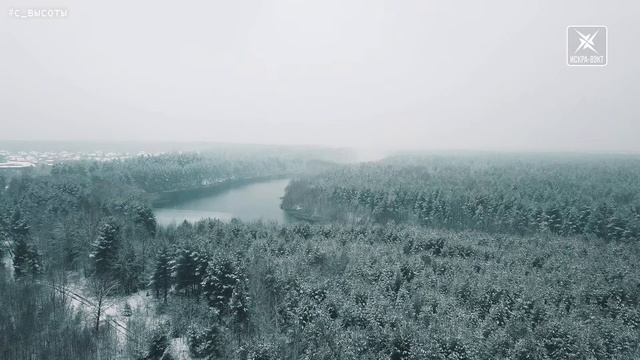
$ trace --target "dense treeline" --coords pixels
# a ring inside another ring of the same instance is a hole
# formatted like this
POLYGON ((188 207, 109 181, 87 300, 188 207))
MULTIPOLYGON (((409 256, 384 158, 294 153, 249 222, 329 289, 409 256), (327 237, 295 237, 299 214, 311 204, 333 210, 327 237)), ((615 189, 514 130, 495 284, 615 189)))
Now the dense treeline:
MULTIPOLYGON (((57 164, 47 173, 38 172, 0 178, 5 185, 0 192, 0 236, 13 242, 19 254, 19 259, 25 258, 25 263, 34 262, 38 259, 45 259, 45 265, 53 269, 78 270, 90 271, 87 255, 93 251, 94 243, 105 223, 120 227, 118 234, 119 258, 114 260, 122 273, 140 273, 129 268, 135 256, 134 266, 143 270, 146 265, 147 251, 153 244, 156 222, 149 202, 151 192, 184 189, 225 181, 285 175, 328 166, 315 161, 291 157, 256 157, 251 160, 240 158, 192 154, 167 154, 158 156, 145 156, 121 161, 103 162, 72 162, 57 164)), ((129 279, 127 289, 132 292, 140 285, 145 283, 147 279, 129 279)))
MULTIPOLYGON (((11 177, 8 187, 2 194, 0 205, 0 233, 13 244, 14 265, 17 275, 47 271, 88 269, 88 255, 92 250, 92 244, 98 235, 101 224, 111 218, 116 219, 124 225, 123 234, 123 250, 134 251, 142 255, 149 245, 145 242, 152 237, 156 226, 152 211, 139 190, 133 187, 83 175, 64 173, 58 173, 56 168, 51 175, 11 177)), ((121 258, 122 267, 127 264, 127 259, 121 258)))
MULTIPOLYGON (((84 342, 77 346, 85 346, 86 355, 73 351, 74 358, 95 358, 96 349, 111 341, 110 327, 99 326, 104 320, 104 310, 110 297, 127 295, 148 287, 151 270, 149 266, 157 245, 157 224, 149 202, 150 192, 181 189, 207 185, 207 181, 226 181, 258 177, 281 176, 326 164, 293 158, 261 157, 246 160, 191 154, 168 154, 154 157, 148 156, 114 162, 72 162, 57 164, 50 169, 40 168, 24 171, 7 171, 0 174, 0 258, 10 277, 16 281, 5 284, 7 291, 0 293, 0 297, 7 301, 19 290, 28 288, 29 292, 19 293, 25 300, 47 298, 52 304, 36 304, 29 308, 18 302, 15 306, 0 307, 0 316, 12 319, 12 324, 19 320, 20 312, 42 312, 39 307, 57 306, 61 314, 54 323, 67 328, 43 336, 36 333, 44 322, 13 330, 2 345, 2 351, 10 351, 6 358, 22 358, 27 356, 10 346, 12 336, 34 337, 46 342, 46 337, 61 333, 73 338, 75 332, 84 334, 86 323, 79 323, 64 299, 57 299, 45 286, 55 279, 66 278, 66 273, 81 274, 84 294, 95 306, 90 309, 94 329, 91 342, 84 342)), ((16 348, 22 351, 32 345, 16 348)), ((34 347, 34 351, 41 351, 39 345, 34 347)))
POLYGON ((634 241, 640 236, 640 159, 633 157, 594 156, 590 157, 512 156, 481 157, 477 156, 434 156, 430 157, 399 157, 382 162, 344 167, 293 181, 288 188, 282 206, 307 217, 330 219, 351 219, 381 222, 410 222, 435 227, 453 229, 474 229, 493 232, 528 234, 548 231, 555 234, 568 235, 592 234, 603 239, 634 241))
POLYGON ((157 252, 152 284, 159 302, 167 303, 165 312, 171 316, 169 332, 175 336, 187 336, 192 355, 215 359, 382 359, 585 359, 638 358, 640 333, 640 272, 636 265, 639 253, 637 245, 544 235, 521 237, 492 236, 480 233, 436 231, 413 226, 271 225, 203 221, 165 229, 160 236, 167 245, 157 252))
MULTIPOLYGON (((559 159, 399 158, 379 163, 336 168, 292 182, 282 205, 308 216, 351 221, 323 225, 242 223, 209 220, 159 227, 149 204, 149 192, 202 184, 200 174, 210 174, 212 160, 201 160, 201 155, 173 154, 146 160, 138 159, 108 163, 69 163, 55 166, 51 171, 0 177, 0 254, 4 267, 0 274, 0 357, 5 358, 83 358, 100 358, 170 359, 182 342, 192 358, 219 359, 555 359, 635 359, 640 357, 640 275, 637 231, 639 164, 632 158, 559 159), (117 296, 147 298, 153 296, 151 315, 136 315, 127 320, 125 333, 116 336, 104 320, 106 310, 117 296), (89 315, 49 287, 54 280, 63 287, 68 285, 93 303, 89 315), (514 226, 515 208, 527 219, 522 228, 514 226), (589 210, 576 227, 570 214, 589 210), (170 180, 149 185, 150 174, 170 180), (179 172, 199 180, 180 179, 179 172)), ((298 168, 295 164, 281 167, 275 163, 267 172, 275 174, 298 168)), ((241 172, 233 176, 265 176, 266 172, 241 172)))
POLYGON ((147 156, 140 156, 125 160, 98 163, 94 162, 71 162, 57 165, 52 172, 56 174, 70 174, 77 173, 117 183, 130 185, 151 193, 157 192, 185 190, 210 186, 235 180, 256 179, 295 174, 329 167, 329 163, 287 154, 279 156, 271 155, 255 155, 250 157, 242 155, 223 155, 207 153, 203 154, 191 153, 170 153, 161 155, 147 156))

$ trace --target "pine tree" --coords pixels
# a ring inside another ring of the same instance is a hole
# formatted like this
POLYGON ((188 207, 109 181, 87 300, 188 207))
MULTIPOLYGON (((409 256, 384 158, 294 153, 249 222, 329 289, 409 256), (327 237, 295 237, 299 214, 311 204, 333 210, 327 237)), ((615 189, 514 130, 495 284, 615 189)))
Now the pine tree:
POLYGON ((157 230, 157 222, 154 214, 151 208, 142 204, 136 204, 134 207, 134 213, 133 215, 135 224, 143 229, 143 233, 138 235, 139 237, 141 248, 141 272, 145 272, 148 250, 152 240, 155 238, 157 230))
POLYGON ((119 236, 120 228, 113 220, 109 219, 102 224, 98 230, 98 235, 96 240, 93 245, 93 249, 89 257, 93 259, 95 270, 95 274, 100 277, 108 277, 113 275, 112 272, 114 269, 119 247, 119 236))
POLYGON ((16 277, 20 277, 24 276, 28 274, 30 270, 30 250, 25 238, 23 237, 18 237, 15 241, 15 245, 13 253, 13 260, 14 272, 16 277))
POLYGON ((169 342, 168 338, 164 329, 160 328, 155 330, 152 336, 148 352, 146 359, 151 360, 168 359, 167 349, 169 348, 169 342))
POLYGON ((163 295, 163 300, 165 304, 167 301, 167 294, 169 289, 171 285, 171 273, 170 258, 168 250, 164 248, 160 250, 160 251, 156 259, 155 269, 151 281, 151 285, 156 293, 156 297, 159 297, 161 292, 163 295))
POLYGON ((147 206, 139 204, 135 206, 134 215, 134 222, 144 228, 148 232, 150 236, 154 237, 156 234, 156 230, 157 224, 155 216, 152 209, 147 206))
POLYGON ((42 266, 42 257, 40 253, 34 245, 29 246, 28 259, 28 268, 32 276, 40 275, 43 271, 42 266))
POLYGON ((557 206, 551 206, 545 210, 545 214, 544 214, 548 229, 554 234, 558 234, 561 232, 563 224, 562 214, 557 206))
POLYGON ((547 218, 544 213, 545 212, 541 209, 538 208, 533 211, 533 214, 531 218, 532 222, 532 227, 537 230, 536 231, 540 232, 544 232, 548 230, 548 225, 547 218))
POLYGON ((131 305, 127 302, 126 302, 123 309, 121 315, 127 317, 131 317, 133 313, 132 310, 131 305))
POLYGON ((202 340, 202 347, 201 352, 206 355, 205 359, 216 359, 221 358, 224 353, 224 343, 225 341, 223 333, 217 324, 212 324, 205 332, 202 340))
POLYGON ((234 288, 238 283, 241 276, 237 273, 235 264, 229 259, 221 258, 211 262, 207 269, 207 275, 203 282, 204 293, 210 305, 220 313, 226 310, 230 300, 233 294, 234 288))
POLYGON ((177 257, 173 264, 172 268, 177 290, 184 290, 185 294, 188 295, 191 289, 192 292, 196 283, 196 267, 195 254, 189 249, 184 249, 180 249, 177 253, 177 257))
POLYGON ((609 205, 605 203, 598 206, 592 214, 586 227, 586 232, 594 234, 598 237, 605 239, 608 239, 608 230, 609 220, 613 215, 613 211, 609 205))
POLYGON ((579 216, 577 211, 572 207, 568 212, 566 218, 565 222, 564 222, 562 231, 563 235, 568 235, 579 234, 581 230, 579 224, 579 216))
POLYGON ((41 255, 33 244, 28 244, 25 237, 21 236, 16 239, 13 257, 14 274, 17 278, 29 275, 37 275, 42 273, 42 268, 41 255))
POLYGON ((246 281, 241 281, 235 286, 234 286, 232 295, 229 304, 230 311, 234 319, 240 330, 244 331, 248 322, 249 314, 249 303, 250 299, 248 289, 246 285, 246 281))
POLYGON ((618 217, 614 215, 609 218, 607 222, 606 229, 606 234, 607 232, 606 238, 610 240, 620 240, 624 238, 627 233, 626 225, 625 221, 618 217))
POLYGON ((18 208, 12 215, 10 222, 10 234, 14 239, 20 237, 27 237, 30 231, 30 227, 27 223, 22 217, 21 213, 18 208))
POLYGON ((196 250, 194 259, 195 265, 195 278, 194 278, 196 289, 196 296, 199 296, 201 292, 202 283, 205 278, 207 274, 207 270, 209 263, 210 259, 207 255, 197 251, 196 250))
POLYGON ((582 234, 589 231, 588 227, 590 218, 591 218, 592 210, 589 206, 582 206, 579 211, 578 223, 577 227, 580 229, 578 233, 582 234))
POLYGON ((31 269, 31 259, 32 253, 28 241, 30 231, 30 227, 23 218, 20 209, 16 209, 13 213, 8 223, 8 228, 9 236, 13 241, 14 249, 13 260, 14 272, 16 277, 21 277, 30 273, 31 269))
POLYGON ((117 257, 113 267, 113 277, 119 281, 122 290, 126 293, 131 293, 137 290, 141 284, 141 274, 143 273, 139 258, 136 254, 131 244, 127 244, 117 255, 117 257))
POLYGON ((512 225, 513 230, 522 235, 526 233, 528 229, 529 225, 529 220, 527 216, 527 209, 521 206, 517 206, 519 207, 514 208, 512 218, 512 225))

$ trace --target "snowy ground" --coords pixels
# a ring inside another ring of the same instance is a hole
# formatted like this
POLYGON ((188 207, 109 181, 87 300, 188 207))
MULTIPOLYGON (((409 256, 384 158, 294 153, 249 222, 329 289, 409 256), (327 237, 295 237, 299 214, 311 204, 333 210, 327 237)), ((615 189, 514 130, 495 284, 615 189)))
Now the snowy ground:
POLYGON ((3 266, 5 271, 8 277, 13 277, 14 270, 12 258, 11 258, 9 249, 11 249, 10 243, 7 241, 3 243, 0 243, 0 247, 2 247, 2 252, 4 256, 0 258, 0 266, 3 266))
POLYGON ((171 340, 171 349, 174 359, 181 360, 191 360, 192 358, 190 355, 188 345, 185 337, 181 337, 179 338, 175 338, 171 340))
MULTIPOLYGON (((118 336, 118 342, 124 352, 129 342, 139 343, 137 348, 144 349, 147 345, 144 338, 148 331, 159 326, 169 318, 165 315, 158 315, 155 308, 155 301, 151 293, 145 289, 129 295, 112 297, 107 299, 102 323, 111 326, 116 329, 118 336), (130 314, 125 310, 127 303, 131 310, 130 314)), ((87 316, 90 325, 95 321, 95 301, 88 290, 86 279, 77 273, 68 273, 66 290, 80 298, 70 296, 70 302, 73 307, 87 316)), ((175 358, 185 360, 192 359, 189 352, 186 338, 171 339, 170 346, 170 351, 175 358)))
MULTIPOLYGON (((127 354, 127 345, 132 342, 138 343, 137 348, 145 349, 147 345, 143 337, 148 334, 149 330, 159 326, 168 319, 168 315, 158 315, 155 308, 155 301, 151 293, 145 289, 129 295, 109 297, 105 303, 101 322, 101 326, 111 326, 116 330, 118 337, 118 345, 122 354, 127 354), (125 309, 128 304, 132 312, 127 313, 125 309)), ((89 327, 94 326, 96 313, 96 301, 89 290, 86 278, 82 276, 77 272, 67 272, 65 285, 41 281, 40 282, 58 291, 66 297, 72 309, 82 314, 89 327)), ((185 337, 171 339, 169 350, 175 359, 182 360, 192 360, 185 337)), ((0 260, 0 265, 3 269, 4 276, 13 277, 13 264, 10 256, 6 254, 0 260)))

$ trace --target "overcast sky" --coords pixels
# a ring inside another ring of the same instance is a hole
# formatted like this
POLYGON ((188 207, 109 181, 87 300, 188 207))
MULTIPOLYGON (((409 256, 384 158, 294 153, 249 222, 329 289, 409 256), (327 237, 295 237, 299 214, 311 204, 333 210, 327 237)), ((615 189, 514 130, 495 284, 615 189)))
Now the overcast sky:
POLYGON ((60 19, 16 19, 4 14, 0 19, 0 139, 209 141, 249 143, 346 145, 387 148, 595 151, 640 151, 640 53, 638 44, 640 8, 638 0, 616 1, 463 1, 389 0, 245 1, 239 0, 170 2, 113 0, 100 2, 81 0, 34 1, 3 0, 5 9, 49 6, 68 8, 68 17, 60 19), (576 24, 604 24, 609 30, 609 66, 580 68, 566 66, 566 26, 576 24))

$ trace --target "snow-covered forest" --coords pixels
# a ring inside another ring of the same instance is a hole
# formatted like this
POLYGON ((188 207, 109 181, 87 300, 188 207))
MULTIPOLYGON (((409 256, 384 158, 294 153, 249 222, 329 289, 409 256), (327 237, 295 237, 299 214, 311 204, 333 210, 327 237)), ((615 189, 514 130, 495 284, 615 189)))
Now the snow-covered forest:
POLYGON ((426 157, 414 156, 399 156, 384 161, 353 166, 344 166, 312 176, 296 179, 289 185, 282 205, 303 216, 329 220, 344 219, 356 219, 361 222, 388 222, 421 224, 431 227, 453 229, 469 229, 525 235, 548 232, 561 235, 589 235, 608 240, 635 241, 640 235, 640 201, 638 197, 640 173, 640 160, 637 156, 577 155, 517 155, 496 154, 492 155, 447 156, 443 155, 426 157))
POLYGON ((287 0, 170 2, 166 1, 7 0, 0 29, 0 360, 640 360, 640 48, 637 44, 640 1, 418 0, 287 0))
POLYGON ((106 162, 76 161, 0 174, 0 230, 3 265, 0 271, 0 358, 9 359, 435 359, 632 359, 640 357, 640 159, 634 156, 516 155, 403 155, 363 164, 339 164, 313 155, 284 152, 237 157, 190 153, 137 157, 106 162), (282 198, 282 207, 301 221, 284 224, 255 222, 207 220, 162 226, 156 223, 152 204, 162 194, 280 176, 294 176, 282 198))

